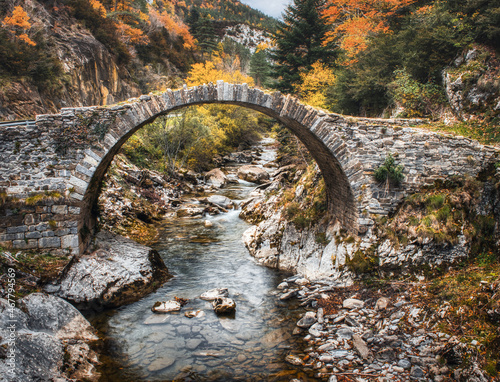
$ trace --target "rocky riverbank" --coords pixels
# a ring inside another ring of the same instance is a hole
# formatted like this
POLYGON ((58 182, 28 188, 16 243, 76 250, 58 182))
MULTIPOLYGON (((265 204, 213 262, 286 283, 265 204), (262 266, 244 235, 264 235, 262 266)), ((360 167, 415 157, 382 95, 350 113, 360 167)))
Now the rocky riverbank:
POLYGON ((333 381, 392 380, 426 380, 491 381, 500 369, 498 329, 500 306, 498 270, 500 183, 500 170, 493 168, 486 169, 477 177, 452 177, 425 187, 403 201, 394 215, 379 217, 370 231, 358 236, 347 233, 326 215, 322 205, 324 185, 317 167, 301 165, 283 165, 274 172, 272 182, 242 206, 241 217, 254 224, 243 234, 243 241, 252 255, 260 264, 298 274, 282 284, 280 299, 299 298, 311 311, 299 322, 295 334, 303 336, 310 344, 308 351, 302 354, 291 353, 287 361, 315 371, 318 377, 333 381))
MULTIPOLYGON (((436 309, 425 301, 424 297, 426 285, 419 283, 406 283, 398 282, 383 284, 378 288, 369 288, 361 285, 346 287, 330 282, 310 282, 301 276, 294 276, 283 281, 279 286, 278 298, 282 300, 297 298, 308 310, 298 322, 293 334, 303 336, 310 346, 302 353, 292 351, 286 358, 289 363, 302 366, 306 370, 314 370, 317 377, 330 381, 437 381, 490 381, 491 377, 487 375, 480 364, 481 345, 476 340, 467 345, 459 336, 450 335, 441 331, 439 324, 450 309, 449 304, 436 309)), ((493 285, 498 294, 500 284, 493 285)))
POLYGON ((219 167, 205 173, 198 173, 188 170, 181 169, 174 174, 168 176, 157 171, 140 168, 132 163, 123 155, 117 156, 106 176, 103 190, 98 202, 100 214, 100 230, 106 230, 132 239, 140 243, 147 244, 156 238, 158 223, 169 216, 188 217, 199 217, 207 214, 213 215, 225 212, 234 207, 229 199, 216 195, 219 189, 237 181, 238 178, 251 182, 264 183, 268 181, 269 175, 265 170, 254 165, 257 161, 262 150, 258 147, 252 149, 233 153, 216 159, 219 167), (229 173, 225 166, 242 165, 239 169, 229 173))
POLYGON ((254 224, 243 234, 243 241, 252 255, 262 264, 283 270, 298 273, 312 280, 331 278, 349 283, 360 276, 376 273, 391 276, 425 277, 433 269, 441 270, 482 253, 497 253, 500 242, 500 169, 491 169, 482 173, 477 179, 465 177, 453 177, 426 187, 406 199, 392 216, 373 217, 377 222, 369 232, 359 235, 349 234, 325 213, 323 183, 318 169, 314 165, 302 170, 290 166, 280 167, 274 174, 273 180, 266 189, 243 205, 241 217, 254 224))

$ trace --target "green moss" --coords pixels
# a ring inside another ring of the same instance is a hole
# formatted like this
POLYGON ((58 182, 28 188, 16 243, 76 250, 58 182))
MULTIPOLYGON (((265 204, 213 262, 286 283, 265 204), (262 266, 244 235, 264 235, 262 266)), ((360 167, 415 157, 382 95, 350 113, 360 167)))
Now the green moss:
POLYGON ((62 195, 58 192, 52 191, 46 191, 43 193, 32 194, 30 197, 26 198, 25 203, 28 205, 34 205, 44 200, 55 199, 62 197, 60 196, 62 195))
POLYGON ((433 210, 436 210, 442 207, 446 199, 445 195, 441 194, 433 194, 435 195, 431 195, 425 200, 425 204, 433 210))
POLYGON ((431 217, 427 216, 425 216, 422 220, 422 224, 426 227, 430 227, 432 223, 431 217))

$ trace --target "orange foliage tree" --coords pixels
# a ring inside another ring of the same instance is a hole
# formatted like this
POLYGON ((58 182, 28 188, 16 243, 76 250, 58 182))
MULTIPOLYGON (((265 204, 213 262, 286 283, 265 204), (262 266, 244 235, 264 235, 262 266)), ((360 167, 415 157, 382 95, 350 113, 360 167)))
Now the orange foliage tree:
POLYGON ((13 11, 11 16, 6 16, 3 21, 2 24, 8 29, 20 40, 29 45, 34 46, 37 44, 28 37, 27 32, 31 27, 31 23, 29 21, 30 18, 27 13, 21 6, 16 6, 13 11))
POLYGON ((101 2, 97 0, 89 0, 89 2, 93 9, 94 9, 99 12, 99 13, 102 17, 106 17, 106 15, 107 13, 105 8, 101 2))
POLYGON ((119 37, 121 41, 125 43, 129 43, 141 45, 148 44, 150 39, 146 36, 145 36, 142 30, 131 26, 120 21, 116 26, 119 33, 119 37))
POLYGON ((367 47, 367 40, 370 34, 388 32, 388 19, 393 16, 401 9, 415 2, 417 0, 328 0, 324 15, 334 28, 329 34, 329 40, 334 39, 340 41, 340 46, 345 52, 348 58, 347 63, 351 63, 356 61, 356 55, 367 47))
POLYGON ((173 14, 169 14, 166 10, 160 13, 155 10, 151 8, 150 11, 150 18, 154 24, 162 26, 170 32, 182 38, 184 49, 193 49, 196 45, 196 41, 191 34, 187 26, 173 14))

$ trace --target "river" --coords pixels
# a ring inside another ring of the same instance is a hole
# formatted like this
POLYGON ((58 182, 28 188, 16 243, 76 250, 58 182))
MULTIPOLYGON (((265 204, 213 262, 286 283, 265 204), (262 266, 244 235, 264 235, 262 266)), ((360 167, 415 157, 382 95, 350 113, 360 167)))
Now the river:
MULTIPOLYGON (((161 224, 159 239, 149 245, 160 253, 174 277, 153 293, 135 303, 90 318, 106 341, 102 354, 101 381, 281 381, 299 378, 303 381, 315 381, 312 377, 296 367, 284 362, 288 354, 301 354, 305 345, 301 336, 292 335, 296 322, 303 311, 292 301, 281 301, 277 298, 276 287, 286 275, 256 264, 241 241, 242 234, 249 225, 238 217, 240 211, 236 209, 223 214, 196 219, 170 217, 161 224), (198 298, 202 293, 213 288, 227 288, 237 305, 235 317, 216 316, 210 303, 198 298), (170 300, 176 297, 190 300, 179 314, 153 314, 151 308, 155 302, 170 300), (187 310, 202 310, 205 314, 201 317, 188 318, 182 313, 187 310)), ((217 193, 238 202, 248 199, 256 185, 240 180, 217 193)), ((263 141, 260 166, 275 159, 275 151, 269 141, 263 141)))

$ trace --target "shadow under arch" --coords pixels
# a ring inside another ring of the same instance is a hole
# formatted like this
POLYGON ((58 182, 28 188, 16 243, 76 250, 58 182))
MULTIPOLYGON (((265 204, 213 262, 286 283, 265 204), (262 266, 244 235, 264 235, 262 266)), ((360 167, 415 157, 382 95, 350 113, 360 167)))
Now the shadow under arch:
MULTIPOLYGON (((247 84, 235 85, 218 81, 216 85, 212 84, 182 89, 175 91, 168 90, 159 96, 143 96, 135 102, 124 105, 121 113, 117 113, 114 121, 99 147, 92 149, 99 152, 100 161, 93 172, 82 200, 82 213, 79 228, 81 249, 86 249, 91 235, 83 235, 82 232, 92 232, 96 225, 96 216, 95 209, 104 177, 115 156, 126 141, 136 132, 159 117, 190 106, 212 104, 236 105, 257 111, 277 120, 292 132, 303 143, 318 165, 325 181, 329 217, 333 220, 338 220, 342 226, 350 232, 357 233, 359 228, 358 219, 358 209, 355 202, 355 193, 352 186, 360 176, 360 164, 352 159, 346 145, 323 112, 302 104, 296 99, 290 96, 285 96, 278 92, 267 94, 261 90, 248 88, 247 84)), ((79 165, 85 165, 82 159, 79 165)))

